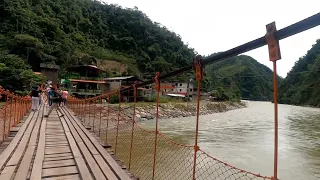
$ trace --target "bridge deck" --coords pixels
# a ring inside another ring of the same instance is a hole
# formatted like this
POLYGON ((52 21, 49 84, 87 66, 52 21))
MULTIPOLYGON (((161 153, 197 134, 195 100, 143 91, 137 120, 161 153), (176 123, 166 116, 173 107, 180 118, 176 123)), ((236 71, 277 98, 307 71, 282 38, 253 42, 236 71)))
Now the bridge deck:
POLYGON ((7 147, 3 151, 0 155, 0 180, 9 180, 13 179, 22 180, 28 179, 33 180, 41 179, 50 180, 70 179, 74 180, 81 179, 85 180, 104 179, 116 180, 117 179, 130 180, 130 176, 126 173, 87 130, 73 114, 66 108, 61 108, 65 117, 59 117, 59 112, 54 110, 48 118, 43 117, 45 110, 43 105, 39 111, 31 112, 7 147))

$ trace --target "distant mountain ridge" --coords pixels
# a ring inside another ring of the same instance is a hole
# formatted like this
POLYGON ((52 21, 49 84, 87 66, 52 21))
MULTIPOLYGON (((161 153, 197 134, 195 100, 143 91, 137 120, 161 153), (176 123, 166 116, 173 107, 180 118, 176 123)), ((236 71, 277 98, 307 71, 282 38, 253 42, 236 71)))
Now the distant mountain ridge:
MULTIPOLYGON (((273 74, 271 69, 249 56, 243 55, 238 55, 240 56, 233 57, 226 60, 220 61, 206 67, 206 73, 208 77, 211 89, 215 90, 226 91, 231 96, 252 100, 261 100, 268 101, 272 100, 273 90, 273 74)), ((282 78, 278 76, 278 79, 281 83, 282 78)))

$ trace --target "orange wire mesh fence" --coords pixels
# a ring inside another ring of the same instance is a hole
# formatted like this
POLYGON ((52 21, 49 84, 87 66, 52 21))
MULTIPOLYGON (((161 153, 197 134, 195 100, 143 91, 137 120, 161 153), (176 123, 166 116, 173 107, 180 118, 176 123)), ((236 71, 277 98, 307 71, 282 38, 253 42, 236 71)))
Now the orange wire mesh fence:
MULTIPOLYGON (((221 161, 207 154, 196 145, 185 145, 189 143, 179 143, 163 133, 159 131, 159 127, 149 128, 144 128, 139 124, 137 112, 137 92, 135 87, 133 96, 126 95, 120 91, 114 92, 91 98, 83 99, 70 99, 67 105, 75 113, 85 126, 97 134, 104 143, 110 145, 112 150, 134 176, 142 179, 158 179, 162 180, 169 179, 175 180, 188 179, 271 179, 271 177, 263 176, 242 170, 221 161), (133 103, 126 103, 124 99, 133 99, 133 103)), ((156 121, 162 112, 159 109, 159 96, 156 96, 156 103, 147 103, 150 105, 144 108, 156 108, 150 112, 156 121)), ((159 92, 156 87, 156 94, 159 92)))
POLYGON ((30 97, 24 97, 16 95, 13 93, 9 91, 4 89, 0 86, 0 98, 1 102, 0 106, 0 143, 4 141, 9 135, 12 128, 16 126, 21 120, 31 107, 31 101, 30 97))

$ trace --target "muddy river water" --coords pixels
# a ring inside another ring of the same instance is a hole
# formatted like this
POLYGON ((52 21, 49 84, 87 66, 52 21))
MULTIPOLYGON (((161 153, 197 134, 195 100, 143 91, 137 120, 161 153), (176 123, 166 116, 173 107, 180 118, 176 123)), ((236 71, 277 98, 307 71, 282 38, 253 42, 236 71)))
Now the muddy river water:
MULTIPOLYGON (((200 120, 199 143, 200 148, 216 158, 242 169, 263 175, 272 176, 273 170, 273 149, 274 141, 273 104, 269 102, 253 102, 247 101, 248 107, 227 112, 201 116, 200 120)), ((286 105, 279 105, 279 167, 278 174, 280 179, 315 180, 320 178, 320 109, 286 105)), ((195 141, 193 139, 195 127, 195 117, 185 117, 187 118, 167 119, 160 120, 160 129, 163 133, 176 139, 191 144, 195 141)), ((154 121, 144 121, 141 125, 147 128, 154 128, 154 121)))

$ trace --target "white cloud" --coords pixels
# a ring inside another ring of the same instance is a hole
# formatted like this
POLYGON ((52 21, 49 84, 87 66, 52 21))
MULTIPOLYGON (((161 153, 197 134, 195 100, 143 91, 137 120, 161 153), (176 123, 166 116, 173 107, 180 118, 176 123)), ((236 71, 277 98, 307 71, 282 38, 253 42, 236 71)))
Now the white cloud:
MULTIPOLYGON (((154 21, 160 23, 181 36, 183 41, 187 43, 202 55, 207 55, 219 51, 224 51, 252 40, 265 35, 265 25, 271 22, 275 21, 278 29, 285 27, 319 12, 318 0, 298 0, 294 1, 282 0, 270 0, 266 1, 250 0, 221 0, 217 1, 209 0, 180 0, 103 0, 108 3, 118 4, 124 7, 132 8, 136 6, 154 21)), ((285 77, 297 60, 306 53, 320 36, 320 26, 313 29, 288 38, 280 42, 282 57, 278 64, 278 74, 285 77)), ((268 51, 266 46, 246 53, 272 69, 272 64, 268 59, 268 51)))

